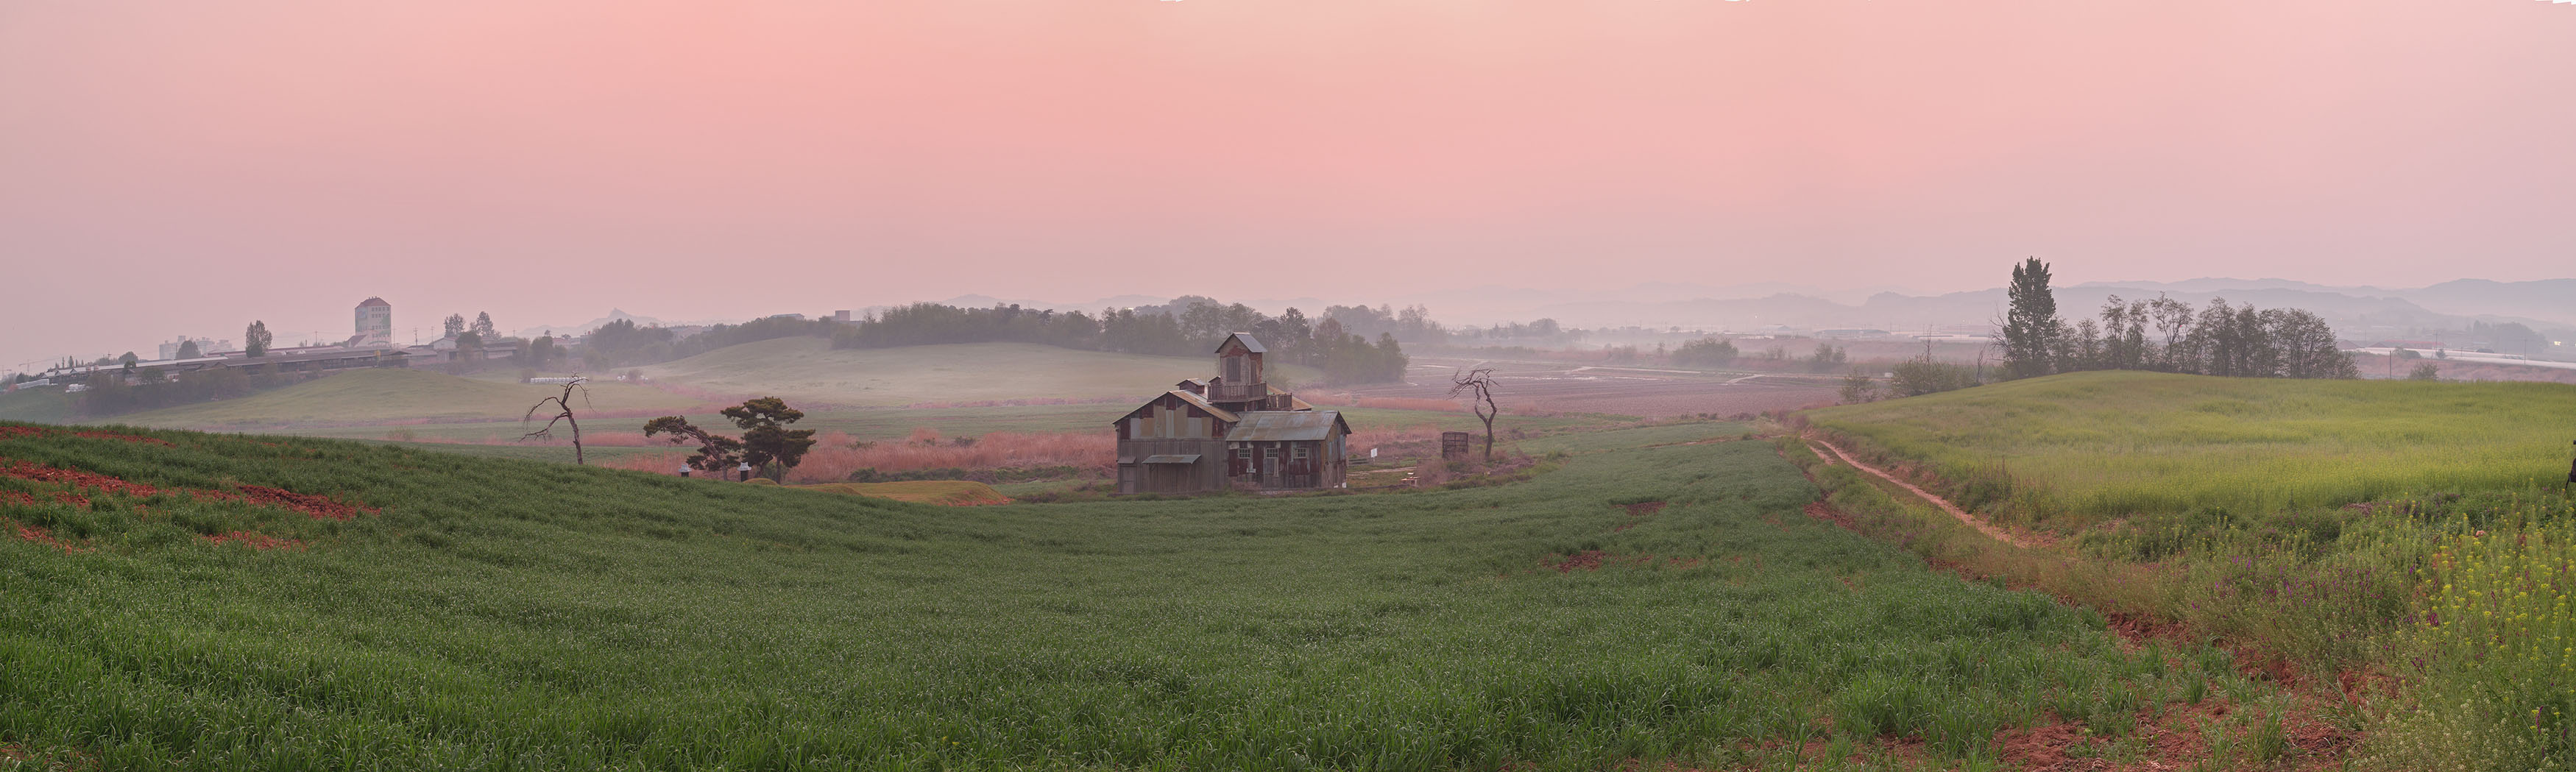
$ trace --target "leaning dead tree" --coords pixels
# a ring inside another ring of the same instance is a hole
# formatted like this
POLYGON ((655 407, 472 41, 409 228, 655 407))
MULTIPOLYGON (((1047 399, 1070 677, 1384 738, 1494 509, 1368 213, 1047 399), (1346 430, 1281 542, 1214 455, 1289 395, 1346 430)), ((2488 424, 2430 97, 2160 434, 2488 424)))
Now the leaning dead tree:
POLYGON ((577 374, 563 384, 563 393, 558 396, 551 396, 540 400, 531 407, 523 417, 523 427, 532 420, 534 415, 551 403, 558 411, 544 428, 524 433, 522 439, 551 438, 551 430, 559 421, 570 426, 577 465, 585 464, 578 424, 573 410, 569 405, 569 398, 578 390, 585 399, 585 408, 590 407, 585 384, 586 379, 577 374))
POLYGON ((1492 395, 1492 389, 1495 382, 1491 368, 1478 368, 1462 373, 1453 373, 1453 387, 1447 394, 1452 398, 1467 396, 1471 406, 1485 427, 1484 459, 1489 464, 1492 460, 1494 437, 1493 424, 1499 412, 1492 395))

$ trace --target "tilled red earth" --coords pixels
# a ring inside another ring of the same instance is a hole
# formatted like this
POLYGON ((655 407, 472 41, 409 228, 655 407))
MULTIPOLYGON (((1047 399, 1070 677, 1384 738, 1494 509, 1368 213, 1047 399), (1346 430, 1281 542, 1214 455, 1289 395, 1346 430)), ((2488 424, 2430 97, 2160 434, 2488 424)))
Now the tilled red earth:
MULTIPOLYGON (((381 509, 346 503, 326 495, 306 494, 266 486, 234 485, 234 491, 203 489, 163 489, 111 476, 18 460, 0 459, 0 475, 66 487, 49 493, 53 501, 83 508, 92 507, 91 499, 78 491, 90 490, 141 497, 172 493, 203 501, 238 501, 261 507, 301 513, 313 518, 346 521, 363 514, 379 514, 381 509)), ((304 546, 299 540, 243 530, 230 533, 203 537, 215 543, 237 542, 260 550, 304 546)), ((0 519, 0 523, 14 528, 20 539, 43 543, 71 551, 86 551, 83 547, 62 540, 47 530, 0 519)), ((35 494, 19 491, 0 491, 0 504, 33 505, 39 501, 35 494)), ((0 439, 27 435, 24 431, 0 433, 0 439)), ((111 435, 115 438, 160 442, 151 438, 111 435)), ((2 431, 28 427, 0 427, 2 431)), ((142 508, 137 506, 137 516, 143 516, 142 508)))
POLYGON ((162 491, 152 486, 128 482, 118 478, 86 472, 62 469, 29 462, 10 460, 6 466, 0 466, 0 475, 40 482, 66 484, 76 488, 91 488, 114 493, 124 493, 137 496, 153 496, 162 491))
MULTIPOLYGON (((89 438, 112 439, 130 442, 171 446, 175 445, 167 440, 152 437, 112 432, 91 430, 68 432, 73 436, 89 438)), ((60 430, 29 426, 0 426, 0 440, 52 436, 60 430)))

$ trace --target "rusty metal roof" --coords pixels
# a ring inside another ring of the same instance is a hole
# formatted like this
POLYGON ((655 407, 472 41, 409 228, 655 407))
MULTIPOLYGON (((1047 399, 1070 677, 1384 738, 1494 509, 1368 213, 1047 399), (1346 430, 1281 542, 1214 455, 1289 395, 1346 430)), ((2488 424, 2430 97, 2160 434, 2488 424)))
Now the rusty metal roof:
POLYGON ((1266 350, 1258 340, 1252 337, 1249 333, 1241 332, 1230 333, 1226 340, 1220 342, 1217 351, 1221 352, 1225 347, 1225 343, 1229 341, 1240 341, 1250 353, 1266 353, 1266 350))
POLYGON ((1201 396, 1187 391, 1173 390, 1168 393, 1181 399, 1209 413, 1220 420, 1229 423, 1233 423, 1239 420, 1237 414, 1214 406, 1201 396))
POLYGON ((1241 420, 1226 434, 1226 440, 1231 442, 1254 441, 1301 441, 1329 439, 1336 429, 1345 434, 1349 432, 1348 426, 1337 411, 1248 411, 1240 414, 1241 420))
MULTIPOLYGON (((1239 420, 1235 413, 1216 407, 1197 394, 1179 390, 1172 390, 1165 393, 1210 414, 1220 421, 1229 424, 1239 420)), ((1111 424, 1125 421, 1136 416, 1160 400, 1160 396, 1123 415, 1111 424)))

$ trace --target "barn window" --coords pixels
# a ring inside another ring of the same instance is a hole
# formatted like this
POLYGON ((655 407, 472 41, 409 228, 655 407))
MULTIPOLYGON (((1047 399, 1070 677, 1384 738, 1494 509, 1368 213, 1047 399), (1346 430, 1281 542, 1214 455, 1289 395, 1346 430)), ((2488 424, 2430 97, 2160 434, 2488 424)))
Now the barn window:
POLYGON ((1309 447, 1302 445, 1292 447, 1292 460, 1303 461, 1309 459, 1309 447))
POLYGON ((1234 450, 1236 458, 1249 461, 1252 457, 1252 450, 1248 447, 1239 447, 1234 450))

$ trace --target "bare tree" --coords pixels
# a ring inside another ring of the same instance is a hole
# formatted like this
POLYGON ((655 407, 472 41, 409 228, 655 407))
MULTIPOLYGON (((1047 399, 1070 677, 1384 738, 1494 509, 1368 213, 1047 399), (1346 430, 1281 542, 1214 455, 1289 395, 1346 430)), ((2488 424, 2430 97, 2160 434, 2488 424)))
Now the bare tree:
POLYGON ((558 422, 566 423, 571 429, 577 465, 585 464, 578 425, 573 409, 569 405, 569 398, 578 390, 585 399, 585 408, 590 406, 585 385, 586 379, 577 374, 563 384, 563 394, 541 399, 531 407, 523 417, 523 428, 536 413, 550 403, 555 404, 558 411, 545 427, 523 434, 522 439, 550 438, 553 426, 558 422))
POLYGON ((1448 393, 1448 397, 1468 396, 1471 406, 1485 426, 1484 460, 1491 463, 1494 439, 1493 422, 1500 412, 1491 394, 1495 382, 1491 368, 1477 368, 1464 373, 1453 373, 1453 387, 1448 393))

